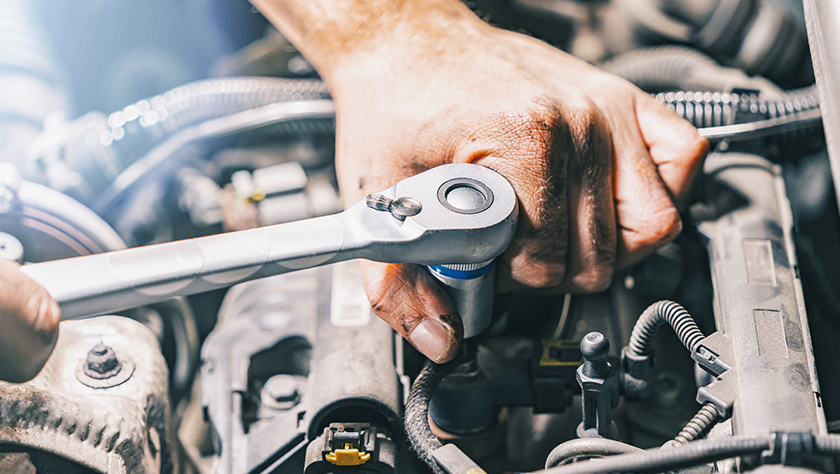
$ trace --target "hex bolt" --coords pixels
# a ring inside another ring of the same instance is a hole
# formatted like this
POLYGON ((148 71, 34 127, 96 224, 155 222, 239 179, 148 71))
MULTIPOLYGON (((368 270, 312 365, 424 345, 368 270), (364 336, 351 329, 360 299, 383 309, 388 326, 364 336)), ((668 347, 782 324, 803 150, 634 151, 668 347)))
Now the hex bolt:
POLYGON ((117 357, 115 352, 112 348, 101 343, 99 343, 88 352, 84 368, 85 375, 95 379, 106 379, 115 376, 120 372, 122 365, 117 357))

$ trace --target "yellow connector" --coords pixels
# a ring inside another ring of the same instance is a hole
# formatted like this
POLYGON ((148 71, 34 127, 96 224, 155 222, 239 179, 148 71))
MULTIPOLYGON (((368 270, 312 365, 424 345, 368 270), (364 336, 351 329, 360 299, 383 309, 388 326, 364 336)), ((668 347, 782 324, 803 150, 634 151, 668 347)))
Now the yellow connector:
POLYGON ((245 200, 250 203, 254 204, 266 198, 266 194, 263 190, 255 189, 251 196, 250 196, 245 200))
POLYGON ((342 466, 354 466, 363 464, 371 458, 370 453, 364 452, 352 447, 352 444, 345 444, 345 449, 337 449, 332 452, 325 455, 325 460, 335 465, 342 466))

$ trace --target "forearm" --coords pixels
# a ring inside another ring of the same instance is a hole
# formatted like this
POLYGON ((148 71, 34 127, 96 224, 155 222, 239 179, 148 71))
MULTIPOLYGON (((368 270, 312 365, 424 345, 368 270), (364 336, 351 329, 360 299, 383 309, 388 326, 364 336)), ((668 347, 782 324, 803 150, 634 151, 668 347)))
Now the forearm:
POLYGON ((443 49, 448 35, 461 35, 482 27, 483 22, 458 0, 250 0, 301 51, 327 81, 331 82, 336 71, 342 63, 353 60, 356 55, 386 49, 405 54, 412 49, 431 54, 443 49))

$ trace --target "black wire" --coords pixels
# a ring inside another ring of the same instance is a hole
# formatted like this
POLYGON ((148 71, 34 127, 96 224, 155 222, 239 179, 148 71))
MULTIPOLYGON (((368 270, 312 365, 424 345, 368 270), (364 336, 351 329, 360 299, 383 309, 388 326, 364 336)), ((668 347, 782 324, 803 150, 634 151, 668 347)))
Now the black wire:
MULTIPOLYGON (((659 473, 725 459, 760 453, 771 446, 771 438, 767 436, 733 436, 731 437, 696 441, 666 449, 656 448, 636 453, 624 454, 556 467, 535 472, 542 474, 589 474, 612 473, 659 473)), ((840 442, 835 446, 831 444, 832 449, 840 447, 840 442)))
POLYGON ((433 457, 432 453, 443 446, 436 436, 432 433, 428 418, 431 398, 443 378, 455 368, 454 363, 439 365, 426 359, 425 365, 411 387, 405 409, 405 427, 407 438, 412 449, 423 462, 436 474, 445 474, 433 457))
POLYGON ((646 356, 652 353, 653 338, 658 328, 667 322, 672 327, 679 339, 689 351, 693 351, 704 337, 702 333, 690 314, 678 303, 667 300, 662 300, 651 305, 644 311, 635 324, 628 343, 628 351, 639 356, 646 356))
POLYGON ((717 409, 711 402, 706 402, 695 415, 672 440, 664 445, 670 447, 685 444, 698 439, 703 435, 713 426, 718 422, 718 414, 717 409))

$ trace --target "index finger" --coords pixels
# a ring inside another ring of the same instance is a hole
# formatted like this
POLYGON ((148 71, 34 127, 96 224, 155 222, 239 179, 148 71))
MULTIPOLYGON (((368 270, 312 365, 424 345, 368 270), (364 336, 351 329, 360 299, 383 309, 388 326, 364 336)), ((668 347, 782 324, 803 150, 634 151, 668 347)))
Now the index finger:
POLYGON ((641 94, 636 101, 636 117, 642 138, 648 148, 651 160, 657 168, 660 177, 676 203, 683 203, 694 178, 700 170, 708 149, 708 141, 689 123, 651 97, 641 94))

